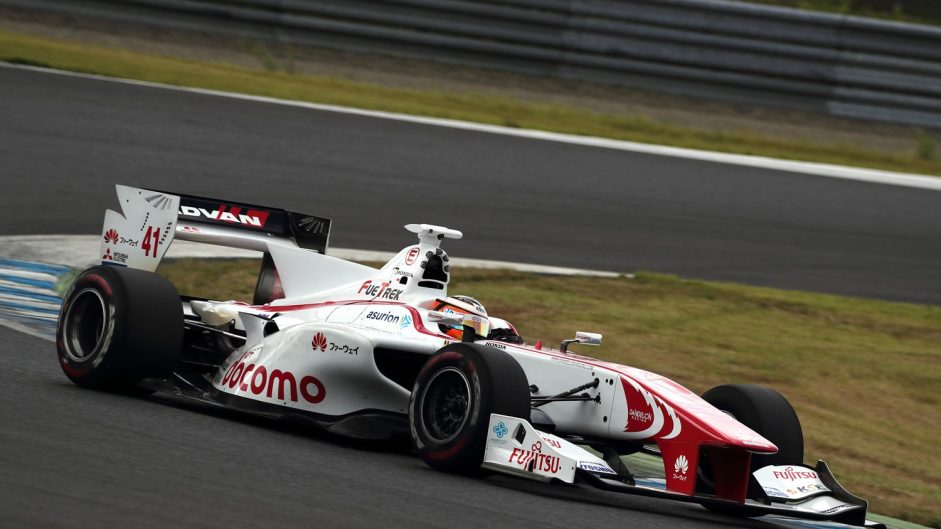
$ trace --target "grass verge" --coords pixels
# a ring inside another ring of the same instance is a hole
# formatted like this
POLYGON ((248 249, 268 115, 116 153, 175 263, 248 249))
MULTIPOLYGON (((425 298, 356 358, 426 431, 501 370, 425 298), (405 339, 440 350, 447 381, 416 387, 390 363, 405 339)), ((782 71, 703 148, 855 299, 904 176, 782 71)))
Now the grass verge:
POLYGON ((594 113, 561 105, 541 105, 480 93, 459 94, 428 90, 406 90, 334 78, 292 74, 288 72, 249 69, 225 64, 190 61, 8 32, 0 31, 0 61, 155 82, 289 99, 479 122, 483 123, 701 149, 929 174, 941 175, 941 161, 936 157, 925 157, 925 148, 914 149, 910 154, 888 154, 849 145, 767 137, 751 131, 733 132, 714 132, 663 124, 635 116, 594 113))
MULTIPOLYGON (((758 383, 776 388, 794 404, 805 428, 807 462, 825 457, 846 487, 870 501, 872 511, 935 527, 941 526, 941 486, 936 476, 941 475, 941 458, 936 457, 941 411, 941 307, 912 305, 712 282, 682 280, 672 276, 640 272, 633 280, 547 276, 498 270, 461 269, 453 276, 450 292, 470 294, 485 303, 489 313, 512 320, 531 344, 538 338, 552 345, 580 330, 604 333, 605 345, 596 349, 582 347, 579 352, 661 373, 699 392, 723 383, 758 383)), ((216 299, 250 300, 259 262, 246 260, 202 261, 184 260, 164 263, 159 271, 171 279, 183 293, 204 295, 216 299)))

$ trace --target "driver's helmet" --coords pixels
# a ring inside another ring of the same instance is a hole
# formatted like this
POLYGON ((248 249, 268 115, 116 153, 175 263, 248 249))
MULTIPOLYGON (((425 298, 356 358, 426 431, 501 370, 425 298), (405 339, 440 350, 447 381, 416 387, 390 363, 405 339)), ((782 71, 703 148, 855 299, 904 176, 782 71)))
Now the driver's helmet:
MULTIPOLYGON (((459 295, 437 300, 433 310, 449 314, 464 314, 464 325, 470 326, 479 337, 488 337, 490 324, 485 307, 475 299, 469 296, 459 295)), ((446 324, 439 324, 439 329, 445 334, 457 340, 462 340, 464 330, 462 326, 454 326, 446 324)))

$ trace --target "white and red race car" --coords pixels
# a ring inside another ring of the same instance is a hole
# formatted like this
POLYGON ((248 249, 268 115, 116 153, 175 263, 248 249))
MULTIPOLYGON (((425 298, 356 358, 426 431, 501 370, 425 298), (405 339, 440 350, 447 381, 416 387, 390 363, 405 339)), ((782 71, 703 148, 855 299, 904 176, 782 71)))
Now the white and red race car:
POLYGON ((822 460, 814 467, 804 466, 802 429, 793 408, 774 390, 750 385, 720 385, 701 397, 661 375, 566 352, 569 344, 599 344, 601 335, 580 332, 555 350, 526 345, 512 325, 491 315, 473 298, 449 295, 450 264, 441 242, 463 236, 456 230, 425 224, 405 226, 419 238, 377 269, 327 256, 330 219, 269 208, 121 186, 116 186, 123 214, 108 210, 102 233, 102 264, 81 272, 65 297, 58 324, 57 347, 61 367, 74 384, 95 389, 168 391, 250 412, 277 417, 301 417, 338 435, 374 439, 409 436, 419 456, 433 468, 462 472, 490 470, 538 480, 583 483, 603 489, 699 503, 711 510, 749 516, 773 514, 859 525, 878 525, 866 520, 867 503, 842 488, 822 460), (174 238, 255 250, 264 254, 253 304, 181 297, 167 280, 153 273, 174 238), (663 458, 663 478, 637 480, 620 456, 642 451, 663 458))

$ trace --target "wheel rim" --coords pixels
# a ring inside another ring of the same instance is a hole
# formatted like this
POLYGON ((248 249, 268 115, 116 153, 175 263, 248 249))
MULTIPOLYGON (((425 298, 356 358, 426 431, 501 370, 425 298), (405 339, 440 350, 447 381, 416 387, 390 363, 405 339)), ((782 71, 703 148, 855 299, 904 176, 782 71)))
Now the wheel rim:
POLYGON ((464 373, 453 367, 448 367, 435 373, 425 386, 420 401, 420 415, 422 428, 426 436, 435 443, 442 444, 452 441, 460 434, 470 415, 470 384, 464 373))
POLYGON ((76 362, 86 361, 97 353, 104 333, 106 317, 105 301, 102 296, 96 289, 86 288, 78 293, 71 304, 65 317, 65 331, 66 353, 69 358, 76 362))

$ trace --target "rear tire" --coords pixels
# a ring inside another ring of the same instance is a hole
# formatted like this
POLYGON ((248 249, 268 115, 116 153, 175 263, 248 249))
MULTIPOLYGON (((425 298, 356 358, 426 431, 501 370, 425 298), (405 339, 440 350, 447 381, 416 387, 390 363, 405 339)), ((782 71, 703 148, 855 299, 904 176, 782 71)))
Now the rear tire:
MULTIPOLYGON (((769 465, 803 464, 803 435, 799 419, 793 408, 785 398, 773 389, 755 385, 723 385, 712 389, 703 394, 702 398, 715 407, 727 413, 740 422, 777 446, 779 450, 776 454, 762 455, 752 455, 749 475, 756 470, 769 465)), ((716 513, 741 516, 758 516, 762 514, 744 507, 734 508, 706 505, 706 508, 716 513)), ((697 491, 709 493, 713 492, 707 480, 711 473, 705 452, 701 452, 703 474, 699 475, 697 491)), ((753 498, 762 493, 751 478, 747 496, 753 498)))
POLYGON ((78 276, 66 294, 60 313, 56 336, 59 363, 68 378, 77 385, 91 389, 123 391, 131 389, 137 381, 148 378, 169 376, 177 363, 183 340, 183 313, 179 296, 174 286, 164 278, 151 273, 133 269, 96 265, 78 276))
POLYGON ((434 468, 451 472, 472 473, 479 471, 483 458, 491 412, 529 420, 530 408, 529 383, 520 365, 504 351, 481 345, 466 343, 455 343, 446 346, 429 358, 419 373, 413 389, 409 405, 409 422, 413 445, 424 462, 434 468))

